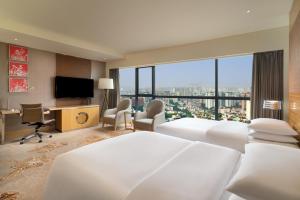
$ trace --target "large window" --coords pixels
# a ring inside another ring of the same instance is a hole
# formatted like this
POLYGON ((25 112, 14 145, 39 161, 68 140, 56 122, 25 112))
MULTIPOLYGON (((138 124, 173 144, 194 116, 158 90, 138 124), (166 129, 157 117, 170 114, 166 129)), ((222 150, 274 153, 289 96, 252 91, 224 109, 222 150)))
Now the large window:
POLYGON ((164 64, 148 67, 125 69, 120 69, 120 74, 121 96, 130 97, 133 101, 134 110, 144 110, 146 105, 153 99, 157 98, 165 102, 166 108, 166 116, 167 120, 172 120, 185 117, 194 117, 210 119, 243 121, 244 122, 250 120, 250 98, 252 74, 252 55, 239 56, 216 59, 180 62, 178 63, 164 64), (123 88, 129 88, 124 92, 123 88), (128 81, 121 80, 130 80, 130 85, 128 81), (135 81, 132 81, 133 76, 135 81), (134 93, 128 91, 135 91, 134 93))

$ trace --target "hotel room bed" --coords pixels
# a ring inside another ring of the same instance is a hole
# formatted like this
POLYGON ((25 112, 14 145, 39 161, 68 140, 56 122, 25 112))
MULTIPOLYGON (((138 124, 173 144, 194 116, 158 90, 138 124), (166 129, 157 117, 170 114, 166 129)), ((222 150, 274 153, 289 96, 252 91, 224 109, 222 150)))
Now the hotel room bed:
POLYGON ((163 134, 181 138, 190 140, 195 141, 200 141, 204 142, 223 146, 235 149, 241 152, 244 152, 245 146, 248 142, 248 138, 249 130, 247 124, 239 122, 231 121, 220 121, 203 119, 195 118, 184 118, 164 123, 158 126, 155 131, 163 134))
POLYGON ((50 172, 44 195, 44 199, 49 200, 58 199, 63 200, 70 199, 75 200, 80 199, 99 200, 151 200, 171 200, 182 199, 197 200, 201 199, 218 200, 224 200, 229 199, 230 194, 224 190, 226 185, 239 165, 241 156, 239 152, 229 148, 177 138, 151 132, 138 132, 126 135, 88 145, 64 154, 57 157, 50 172))

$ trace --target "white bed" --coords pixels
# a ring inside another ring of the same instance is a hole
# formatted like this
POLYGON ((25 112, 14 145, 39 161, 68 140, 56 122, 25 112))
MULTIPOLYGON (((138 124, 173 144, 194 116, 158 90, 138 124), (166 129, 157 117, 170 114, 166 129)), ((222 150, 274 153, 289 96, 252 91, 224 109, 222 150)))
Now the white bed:
POLYGON ((224 146, 235 149, 241 152, 244 152, 245 144, 249 143, 248 142, 248 138, 249 130, 247 124, 239 122, 231 121, 219 121, 203 119, 195 118, 184 118, 164 123, 158 126, 155 131, 163 134, 181 138, 190 140, 195 141, 200 141, 213 144, 224 146))
POLYGON ((65 200, 69 199, 76 200, 86 199, 91 200, 124 200, 180 200, 184 199, 187 200, 227 200, 230 195, 224 188, 229 181, 239 164, 241 156, 239 152, 229 148, 198 142, 191 141, 150 132, 138 132, 95 143, 69 152, 57 157, 50 172, 43 199, 50 200, 56 199, 65 200))

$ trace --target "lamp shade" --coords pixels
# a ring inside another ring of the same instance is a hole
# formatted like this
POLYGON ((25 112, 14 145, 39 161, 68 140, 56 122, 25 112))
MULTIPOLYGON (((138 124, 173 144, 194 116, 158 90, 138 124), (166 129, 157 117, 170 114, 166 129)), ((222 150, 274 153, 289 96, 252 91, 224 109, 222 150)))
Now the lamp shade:
POLYGON ((107 78, 100 78, 98 82, 98 89, 114 89, 113 79, 107 78))
POLYGON ((277 110, 281 110, 281 101, 275 100, 264 100, 263 107, 265 109, 277 110))

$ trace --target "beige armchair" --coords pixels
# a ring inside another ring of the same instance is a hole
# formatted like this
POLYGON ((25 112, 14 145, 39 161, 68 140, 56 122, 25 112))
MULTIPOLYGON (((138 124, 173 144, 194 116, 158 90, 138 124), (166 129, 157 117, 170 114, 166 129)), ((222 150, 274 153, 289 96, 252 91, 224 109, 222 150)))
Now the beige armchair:
POLYGON ((155 131, 156 127, 160 124, 164 123, 165 122, 165 118, 164 103, 160 100, 152 100, 147 106, 146 111, 144 112, 138 112, 135 114, 134 121, 134 130, 138 129, 141 130, 155 131))
POLYGON ((108 109, 104 112, 103 119, 102 118, 103 122, 102 127, 104 127, 106 123, 107 124, 113 125, 115 131, 119 125, 129 121, 131 121, 131 100, 129 99, 125 99, 121 100, 117 107, 118 108, 108 109), (125 118, 126 116, 126 120, 125 118))

